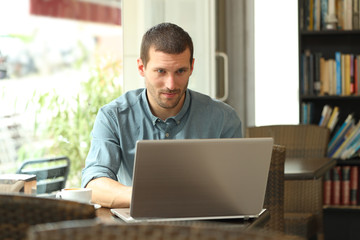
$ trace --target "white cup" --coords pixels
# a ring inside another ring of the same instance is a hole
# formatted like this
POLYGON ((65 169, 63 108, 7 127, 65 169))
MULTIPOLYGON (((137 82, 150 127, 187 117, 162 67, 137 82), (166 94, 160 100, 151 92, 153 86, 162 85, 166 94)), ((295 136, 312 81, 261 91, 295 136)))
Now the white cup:
POLYGON ((91 202, 92 193, 92 189, 86 188, 65 188, 56 194, 56 198, 80 202, 82 203, 86 203, 90 204, 91 202))

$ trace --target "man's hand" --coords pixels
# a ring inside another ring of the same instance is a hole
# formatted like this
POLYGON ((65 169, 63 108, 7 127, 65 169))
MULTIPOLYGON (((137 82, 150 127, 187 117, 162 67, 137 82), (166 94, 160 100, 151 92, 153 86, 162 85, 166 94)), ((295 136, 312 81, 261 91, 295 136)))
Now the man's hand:
POLYGON ((132 191, 132 187, 126 186, 112 179, 104 177, 102 177, 90 181, 85 188, 92 188, 92 202, 99 204, 104 207, 113 208, 125 208, 130 206, 131 197, 132 191))

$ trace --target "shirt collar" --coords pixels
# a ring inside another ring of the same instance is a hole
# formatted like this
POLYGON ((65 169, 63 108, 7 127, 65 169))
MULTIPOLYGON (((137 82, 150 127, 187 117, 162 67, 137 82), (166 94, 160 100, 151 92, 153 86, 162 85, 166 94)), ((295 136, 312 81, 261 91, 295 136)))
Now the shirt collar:
MULTIPOLYGON (((189 108, 191 100, 191 95, 189 89, 187 89, 185 93, 185 100, 182 108, 178 114, 176 116, 168 118, 169 119, 174 119, 178 125, 184 116, 189 108)), ((153 124, 154 126, 159 119, 159 118, 153 115, 150 109, 146 94, 146 88, 145 88, 142 93, 141 96, 143 103, 144 101, 144 106, 147 112, 150 117, 153 124)))

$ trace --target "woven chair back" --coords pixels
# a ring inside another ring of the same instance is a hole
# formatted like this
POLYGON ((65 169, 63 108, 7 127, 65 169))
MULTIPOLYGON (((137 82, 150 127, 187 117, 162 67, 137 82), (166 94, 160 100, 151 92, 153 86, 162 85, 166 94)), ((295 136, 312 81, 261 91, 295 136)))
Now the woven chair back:
POLYGON ((246 129, 246 137, 273 137, 274 141, 274 144, 282 145, 286 147, 286 157, 295 158, 299 157, 303 158, 312 157, 324 157, 326 156, 328 141, 329 143, 330 132, 328 128, 315 125, 272 125, 268 126, 250 127, 246 129))
POLYGON ((43 223, 57 222, 59 221, 81 219, 88 219, 95 218, 95 210, 93 206, 89 204, 83 204, 75 202, 63 200, 46 198, 41 198, 33 196, 5 194, 0 194, 0 239, 17 240, 25 239, 28 228, 33 225, 43 223))
POLYGON ((281 240, 283 239, 292 240, 303 239, 298 237, 290 236, 277 232, 262 230, 258 230, 228 229, 222 225, 222 227, 215 227, 205 226, 201 224, 197 225, 189 224, 183 222, 179 223, 172 223, 116 224, 106 224, 93 221, 72 221, 60 223, 37 225, 29 229, 28 236, 28 240, 53 240, 61 239, 84 240, 119 240, 132 239, 141 240, 145 239, 160 240, 168 239, 175 240, 196 240, 194 239, 203 240, 225 240, 229 239, 234 240, 281 240))
POLYGON ((278 145, 274 145, 273 148, 270 166, 265 197, 264 204, 264 208, 270 212, 270 221, 265 225, 266 229, 275 230, 275 231, 284 232, 284 166, 286 150, 284 146, 278 145))

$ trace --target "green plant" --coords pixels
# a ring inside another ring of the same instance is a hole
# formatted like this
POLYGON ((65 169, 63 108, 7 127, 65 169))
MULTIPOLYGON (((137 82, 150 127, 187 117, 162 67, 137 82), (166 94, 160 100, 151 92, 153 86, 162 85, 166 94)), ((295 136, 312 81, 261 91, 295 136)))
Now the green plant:
POLYGON ((91 77, 86 81, 81 83, 80 92, 73 98, 66 98, 58 94, 54 91, 54 93, 34 94, 33 101, 37 106, 37 111, 34 129, 37 133, 42 135, 43 138, 52 140, 49 146, 44 146, 45 151, 41 151, 48 156, 56 156, 65 155, 69 157, 71 164, 69 179, 69 183, 73 186, 80 185, 81 175, 81 171, 84 166, 86 157, 90 147, 91 135, 90 135, 96 115, 100 107, 108 103, 121 95, 121 88, 118 80, 120 76, 121 64, 119 61, 112 62, 106 61, 104 62, 98 62, 91 72, 91 77))

